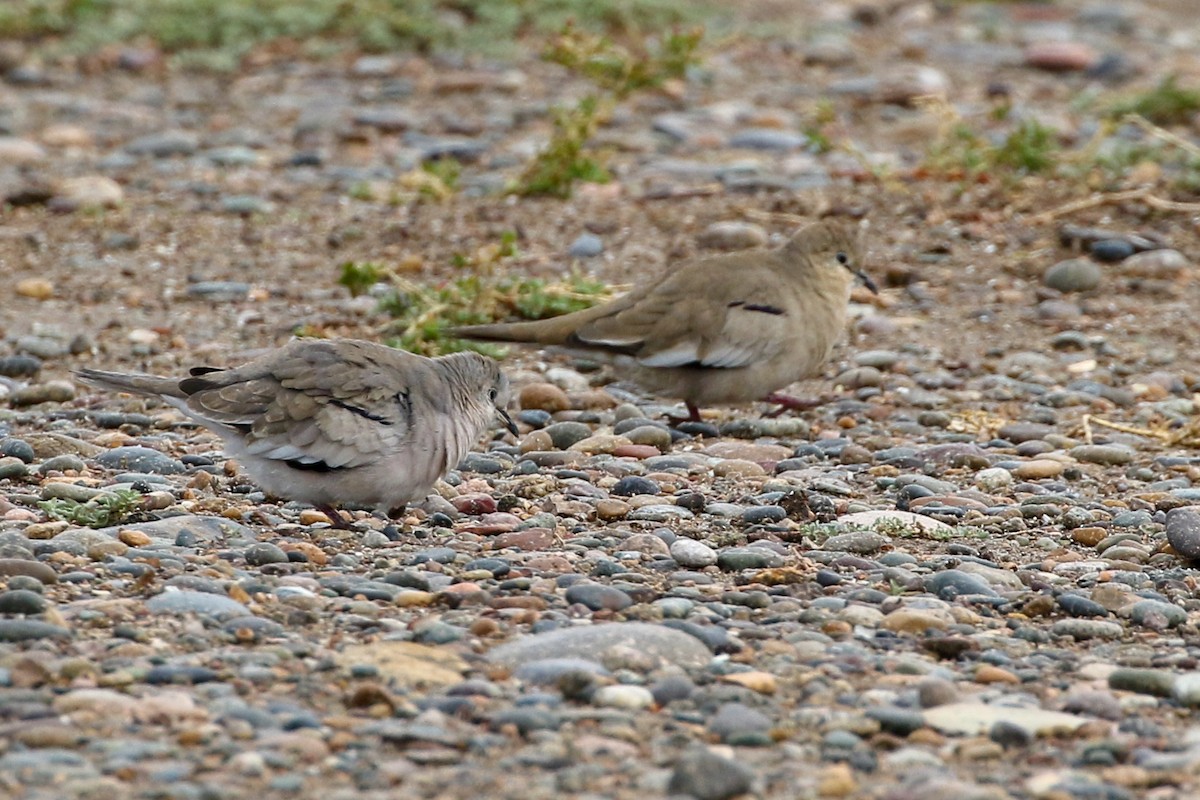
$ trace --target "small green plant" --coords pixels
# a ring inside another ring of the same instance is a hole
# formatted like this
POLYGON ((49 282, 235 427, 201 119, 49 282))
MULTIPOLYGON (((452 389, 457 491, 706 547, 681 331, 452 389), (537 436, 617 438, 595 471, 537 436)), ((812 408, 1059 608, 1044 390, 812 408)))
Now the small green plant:
POLYGON ((462 170, 462 166, 456 159, 449 157, 425 160, 420 167, 424 172, 434 177, 440 182, 446 193, 451 193, 457 189, 462 170))
POLYGON ((1136 114, 1158 125, 1171 125, 1187 123, 1200 111, 1200 90, 1188 88, 1179 85, 1177 76, 1172 75, 1165 78, 1154 88, 1114 106, 1111 111, 1111 116, 1118 119, 1129 114, 1136 114))
POLYGON ((385 276, 384 268, 379 264, 372 262, 346 262, 341 265, 341 273, 337 282, 348 289, 352 297, 357 297, 369 291, 372 286, 380 282, 385 276))
POLYGON ((555 110, 554 131, 548 143, 524 170, 515 192, 524 196, 538 196, 569 197, 576 181, 599 183, 607 183, 612 178, 602 163, 602 156, 589 152, 587 144, 596 129, 598 101, 595 97, 586 96, 573 109, 559 109, 555 110))
POLYGON ((1052 168, 1057 162, 1058 145, 1055 133, 1049 128, 1034 120, 1024 120, 1007 136, 1003 144, 991 152, 991 160, 994 165, 1019 170, 1027 174, 1036 174, 1052 168))
POLYGON ((549 281, 539 278, 507 277, 495 280, 477 275, 464 275, 438 286, 399 285, 383 299, 382 307, 396 318, 395 328, 399 334, 388 343, 410 351, 430 355, 467 349, 498 355, 503 351, 498 346, 462 341, 451 336, 450 329, 456 326, 490 322, 505 318, 538 319, 588 308, 609 295, 606 285, 580 274, 573 274, 562 281, 549 281))
POLYGON ((926 171, 945 176, 977 180, 999 178, 1007 180, 1055 169, 1060 165, 1061 155, 1056 135, 1053 130, 1035 120, 1027 119, 1016 124, 999 144, 995 144, 960 118, 955 110, 943 102, 936 101, 927 106, 942 119, 941 131, 928 149, 923 167, 926 171))
POLYGON ((616 103, 639 91, 658 88, 670 80, 684 77, 689 67, 699 62, 697 54, 704 30, 696 28, 686 32, 671 31, 659 43, 656 49, 631 50, 616 44, 607 38, 591 34, 568 23, 542 55, 545 60, 559 64, 593 82, 599 92, 583 96, 572 108, 555 110, 554 130, 547 144, 525 169, 512 191, 523 196, 568 197, 577 181, 605 183, 611 178, 603 163, 603 155, 592 150, 588 145, 598 126, 616 103))
POLYGON ((84 503, 63 498, 57 498, 40 502, 39 507, 51 517, 78 525, 94 528, 108 527, 126 521, 141 509, 142 495, 135 491, 127 489, 118 489, 97 496, 84 503))

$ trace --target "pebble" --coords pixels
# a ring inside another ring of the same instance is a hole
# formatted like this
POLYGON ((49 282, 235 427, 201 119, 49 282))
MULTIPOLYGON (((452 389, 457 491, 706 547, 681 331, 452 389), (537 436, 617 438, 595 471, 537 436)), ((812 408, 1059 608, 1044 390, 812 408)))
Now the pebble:
POLYGON ((1103 272, 1097 264, 1089 259, 1077 258, 1059 262, 1047 269, 1042 280, 1049 287, 1062 292, 1085 292, 1097 288, 1103 280, 1103 272))
POLYGON ((601 254, 605 248, 601 238, 593 234, 584 232, 580 234, 570 245, 568 249, 568 255, 574 258, 592 258, 601 254))
POLYGON ((1170 510, 1167 514, 1165 520, 1165 532, 1172 549, 1182 557, 1191 560, 1200 560, 1200 508, 1192 507, 1183 507, 1170 510))
POLYGON ((697 245, 703 248, 729 251, 766 246, 768 239, 767 232, 759 225, 737 221, 725 221, 709 224, 697 237, 697 245))
POLYGON ((122 446, 105 451, 95 457, 96 463, 104 468, 169 475, 187 471, 182 463, 159 451, 149 448, 137 446, 122 446))
POLYGON ((672 796, 683 796, 703 800, 726 800, 750 793, 755 781, 755 773, 742 761, 715 753, 705 748, 698 748, 681 757, 675 764, 667 785, 667 793, 672 796))

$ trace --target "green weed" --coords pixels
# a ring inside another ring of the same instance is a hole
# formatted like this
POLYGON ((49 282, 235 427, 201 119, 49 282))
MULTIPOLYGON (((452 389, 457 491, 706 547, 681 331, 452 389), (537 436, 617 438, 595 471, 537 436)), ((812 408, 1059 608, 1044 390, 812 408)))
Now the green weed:
POLYGON ((616 103, 639 91, 659 88, 668 80, 683 78, 690 66, 698 63, 697 51, 704 32, 699 28, 685 32, 671 31, 653 48, 630 49, 568 23, 544 53, 543 59, 561 65, 596 84, 597 93, 583 96, 573 108, 555 110, 554 130, 548 143, 527 166, 511 191, 524 196, 568 197, 577 181, 605 183, 611 178, 604 166, 604 156, 590 148, 589 143, 598 125, 616 103))
POLYGON ((84 503, 63 498, 56 498, 38 503, 42 510, 55 519, 64 520, 72 524, 95 528, 109 527, 125 521, 140 510, 143 495, 135 491, 127 489, 118 489, 111 492, 106 492, 84 503))
POLYGON ((1154 88, 1113 106, 1111 116, 1118 119, 1130 114, 1136 114, 1158 125, 1171 125, 1187 123, 1200 111, 1200 90, 1183 87, 1179 85, 1177 76, 1172 75, 1165 78, 1154 88))

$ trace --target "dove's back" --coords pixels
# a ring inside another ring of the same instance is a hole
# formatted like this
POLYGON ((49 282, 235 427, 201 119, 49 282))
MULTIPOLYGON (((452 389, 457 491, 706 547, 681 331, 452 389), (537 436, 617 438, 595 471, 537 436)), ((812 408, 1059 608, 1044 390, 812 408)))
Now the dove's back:
POLYGON ((446 471, 456 465, 487 428, 508 385, 494 361, 473 352, 431 359, 369 342, 353 340, 295 340, 276 351, 241 366, 227 369, 196 368, 183 380, 85 369, 77 373, 81 380, 101 388, 157 396, 221 436, 228 454, 238 459, 252 479, 268 494, 324 506, 346 503, 386 510, 423 498, 446 471))

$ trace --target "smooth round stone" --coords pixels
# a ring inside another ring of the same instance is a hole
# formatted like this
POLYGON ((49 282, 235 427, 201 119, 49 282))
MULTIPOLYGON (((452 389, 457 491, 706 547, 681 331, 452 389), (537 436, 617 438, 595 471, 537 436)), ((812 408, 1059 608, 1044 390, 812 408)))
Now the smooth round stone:
POLYGON ((1189 672, 1176 677, 1172 689, 1172 695, 1178 702, 1187 707, 1195 707, 1200 706, 1200 672, 1189 672))
POLYGON ((1121 239, 1106 239, 1093 242, 1089 249, 1091 256, 1097 261, 1108 263, 1120 262, 1134 254, 1135 247, 1128 241, 1121 239))
POLYGON ((601 687, 594 692, 591 699, 592 704, 597 706, 633 710, 649 708, 655 704, 654 696, 648 688, 641 686, 616 684, 601 687))
POLYGON ((993 467, 981 470, 975 474, 975 484, 985 492, 996 492, 1009 486, 1013 483, 1013 475, 1007 470, 997 467, 993 467))
POLYGON ((603 241, 597 236, 591 233, 585 232, 579 235, 571 244, 568 249, 568 255, 574 258, 589 258, 597 256, 602 253, 604 248, 603 241))
POLYGON ((104 468, 160 474, 178 474, 186 471, 184 465, 177 460, 159 451, 149 448, 137 446, 116 447, 96 455, 95 462, 104 468))
POLYGON ((16 642, 55 638, 71 638, 71 632, 66 628, 37 620, 21 619, 0 619, 0 642, 16 642))
POLYGON ((1123 635, 1124 627, 1118 623, 1101 620, 1068 619, 1055 622, 1050 629, 1053 634, 1059 636, 1070 636, 1079 641, 1094 639, 1117 639, 1123 635))
POLYGON ((475 452, 470 452, 460 461, 457 467, 458 471, 471 472, 482 474, 497 474, 503 472, 506 467, 505 462, 493 455, 475 452))
POLYGON ((0 558, 0 576, 25 576, 36 579, 43 584, 53 584, 58 582, 58 574, 52 567, 45 563, 29 559, 15 558, 0 558))
POLYGON ((1065 465, 1058 461, 1050 459, 1035 459, 1019 465, 1012 471, 1012 475, 1023 480, 1033 480, 1057 477, 1063 473, 1065 465))
POLYGON ((663 523, 681 519, 690 519, 694 516, 692 512, 680 506, 665 504, 653 504, 640 507, 628 515, 628 519, 663 523))
POLYGON ((554 423, 548 426, 544 430, 550 437, 554 447, 558 450, 566 450, 575 444, 592 436, 592 429, 584 423, 569 421, 554 423))
POLYGON ((1138 602, 1129 608, 1129 616, 1134 623, 1157 629, 1164 629, 1177 626, 1187 621, 1188 614, 1186 610, 1174 604, 1150 599, 1146 599, 1138 602))
POLYGON ((29 468, 23 460, 14 456, 4 456, 0 458, 0 480, 20 479, 29 473, 29 468))
POLYGON ((722 705, 708 722, 708 731, 725 743, 732 738, 743 734, 768 732, 773 725, 771 719, 764 714, 742 703, 730 702, 722 705))
POLYGON ((518 421, 535 429, 541 429, 552 422, 552 417, 551 413, 542 409, 532 409, 523 409, 517 413, 516 417, 518 421))
POLYGON ((7 582, 7 589, 29 591, 41 595, 45 591, 44 586, 40 581, 33 577, 22 575, 16 575, 10 577, 7 582))
POLYGON ((860 555, 867 555, 877 552, 891 542, 889 537, 873 531, 853 531, 848 533, 835 535, 826 540, 821 549, 833 552, 845 552, 860 555))
POLYGON ((940 597, 945 592, 952 592, 954 596, 965 595, 976 595, 997 596, 996 592, 984 578, 974 574, 954 569, 950 569, 935 573, 924 580, 924 590, 940 597))
POLYGON ((721 570, 731 572, 752 569, 764 569, 784 566, 785 560, 781 555, 760 547, 734 547, 720 551, 718 555, 717 564, 721 570))
POLYGON ((629 475, 618 480, 609 491, 612 495, 627 497, 638 495, 657 495, 661 493, 661 487, 654 481, 641 476, 629 475))
POLYGON ((1122 445, 1081 445, 1072 448, 1067 452, 1073 457, 1080 461, 1105 465, 1120 465, 1129 463, 1134 457, 1134 451, 1129 447, 1122 445))
POLYGON ((1097 288, 1103 279, 1103 272, 1099 265, 1090 259, 1084 258, 1075 258, 1062 261, 1050 267, 1043 276, 1043 282, 1049 287, 1065 293, 1087 291, 1097 288))
POLYGON ((731 136, 727 143, 728 148, 738 148, 762 150, 790 150, 804 148, 808 143, 807 137, 799 134, 774 128, 749 128, 738 132, 731 136))
POLYGON ((62 454, 48 459, 40 464, 38 468, 41 473, 45 474, 51 471, 73 471, 78 472, 84 470, 86 466, 83 460, 76 455, 72 454, 62 454))
POLYGON ((988 729, 988 738, 1004 747, 1025 747, 1033 741, 1034 733, 1024 726, 1013 721, 1001 719, 994 722, 988 729))
POLYGON ((953 682, 941 678, 929 677, 920 681, 917 687, 919 704, 923 709, 957 702, 959 695, 958 691, 953 682))
POLYGON ((7 614, 32 615, 43 613, 48 608, 48 603, 45 597, 39 592, 23 589, 12 589, 0 593, 0 613, 7 614))
POLYGON ((924 726, 924 717, 920 712, 899 708, 883 706, 866 710, 865 716, 880 723, 881 728, 886 732, 901 736, 906 736, 924 726))
POLYGON ((14 457, 27 464, 33 462, 36 456, 33 447, 23 440, 10 437, 0 438, 0 456, 9 457, 14 457))
POLYGON ((246 617, 254 616, 243 604, 226 596, 194 591, 166 591, 147 600, 145 606, 150 613, 179 615, 189 613, 195 613, 219 618, 246 617))
POLYGON ((1183 507, 1170 510, 1166 515, 1165 524, 1165 530, 1168 541, 1173 549, 1183 558, 1191 560, 1200 560, 1200 507, 1183 507))
POLYGON ((650 689, 658 705, 664 706, 672 702, 688 699, 696 689, 695 684, 685 675, 669 675, 651 685, 650 689))
POLYGON ((1094 617, 1106 617, 1110 614, 1103 605, 1090 599, 1077 594, 1069 593, 1064 593, 1057 598, 1056 602, 1061 608, 1073 617, 1079 618, 1094 617))
POLYGON ((787 513, 785 509, 779 506, 753 506, 743 510, 741 514, 742 521, 747 524, 769 524, 779 522, 787 518, 787 513))
POLYGON ((695 606, 692 601, 685 598, 677 597, 667 597, 654 601, 653 605, 661 611, 665 619, 685 619, 695 606))
POLYGON ((681 566, 692 569, 699 569, 718 563, 718 555, 717 551, 700 541, 681 536, 671 543, 669 551, 672 558, 681 566))
POLYGON ((687 752, 677 761, 666 788, 667 794, 674 797, 689 797, 698 800, 728 800, 751 792, 756 776, 754 771, 745 763, 719 754, 705 747, 697 747, 687 752))
POLYGON ((563 411, 571 407, 571 402, 566 392, 561 388, 551 383, 541 382, 523 386, 518 393, 518 401, 523 410, 540 410, 549 413, 563 411))
POLYGON ((624 434, 629 441, 636 445, 652 446, 661 452, 669 450, 671 446, 672 440, 670 431, 655 425, 645 424, 633 428, 624 434))
POLYGON ((764 246, 769 239, 766 230, 757 224, 738 221, 718 221, 707 226, 697 237, 697 244, 703 248, 727 250, 737 250, 764 246))
MULTIPOLYGON (((1108 677, 1108 684, 1111 689, 1147 694, 1162 697, 1168 697, 1172 695, 1177 675, 1166 670, 1127 668, 1118 668, 1110 673, 1108 677)), ((1197 678, 1197 691, 1200 692, 1200 673, 1189 673, 1197 678)))
POLYGON ((286 551, 276 545, 264 542, 260 542, 250 546, 243 552, 246 563, 252 566, 261 566, 274 563, 285 563, 289 560, 286 551))
POLYGON ((632 598, 624 592, 614 587, 592 583, 577 583, 568 589, 565 596, 568 603, 573 604, 578 603, 593 611, 603 610, 618 611, 628 607, 633 604, 632 598))

